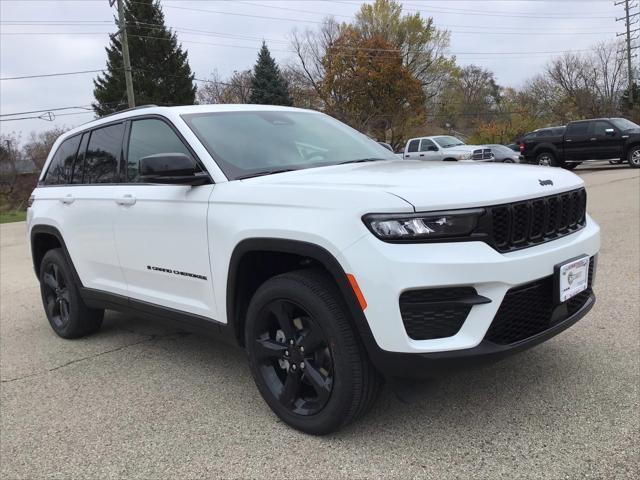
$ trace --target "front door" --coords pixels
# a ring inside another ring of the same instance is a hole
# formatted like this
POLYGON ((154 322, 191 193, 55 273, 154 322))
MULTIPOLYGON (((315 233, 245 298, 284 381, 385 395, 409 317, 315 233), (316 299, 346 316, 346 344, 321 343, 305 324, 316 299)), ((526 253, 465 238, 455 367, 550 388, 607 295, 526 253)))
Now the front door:
POLYGON ((621 137, 620 132, 609 122, 605 120, 597 120, 592 122, 591 140, 592 146, 593 158, 600 159, 617 159, 622 157, 622 149, 624 141, 621 137))
POLYGON ((421 160, 434 161, 438 161, 443 159, 442 150, 431 140, 426 138, 422 138, 420 146, 419 159, 421 160))
POLYGON ((565 160, 572 160, 577 161, 586 160, 594 158, 593 153, 593 141, 591 141, 590 128, 590 122, 586 121, 582 122, 577 122, 569 124, 566 130, 564 141, 564 152, 565 160))
POLYGON ((199 186, 147 184, 139 177, 139 160, 145 156, 163 153, 182 153, 195 157, 174 128, 165 120, 158 117, 149 117, 130 122, 125 143, 125 166, 127 183, 115 187, 113 202, 116 210, 115 231, 116 244, 121 267, 127 282, 129 298, 210 318, 217 319, 209 257, 209 243, 207 225, 208 200, 214 188, 212 184, 199 186))

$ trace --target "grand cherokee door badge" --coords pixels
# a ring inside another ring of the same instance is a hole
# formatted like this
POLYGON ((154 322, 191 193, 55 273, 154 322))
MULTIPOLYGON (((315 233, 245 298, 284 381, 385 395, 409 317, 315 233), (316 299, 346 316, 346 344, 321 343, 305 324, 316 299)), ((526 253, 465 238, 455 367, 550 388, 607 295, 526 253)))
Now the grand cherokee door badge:
POLYGON ((175 269, 171 269, 153 266, 147 265, 147 269, 155 271, 168 273, 176 275, 194 278, 203 280, 207 280, 206 276, 193 273, 186 272, 175 269))

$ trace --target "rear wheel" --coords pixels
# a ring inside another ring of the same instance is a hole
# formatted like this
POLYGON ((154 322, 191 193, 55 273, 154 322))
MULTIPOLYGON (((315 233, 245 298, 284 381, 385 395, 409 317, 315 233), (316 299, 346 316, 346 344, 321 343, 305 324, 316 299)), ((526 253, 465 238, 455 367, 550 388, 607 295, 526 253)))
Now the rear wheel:
POLYGON ((503 163, 515 163, 513 159, 509 158, 505 158, 507 159, 504 159, 503 163))
POLYGON ((245 342, 251 370, 258 389, 270 408, 285 422, 296 429, 313 434, 326 434, 339 429, 365 413, 372 404, 378 390, 380 381, 349 321, 348 312, 334 283, 321 271, 301 270, 277 276, 264 283, 253 296, 247 312, 245 342))
POLYGON ((99 329, 102 323, 104 310, 91 309, 86 306, 82 300, 78 289, 73 279, 69 265, 60 249, 51 249, 44 255, 40 268, 40 282, 42 299, 47 317, 52 328, 59 336, 67 339, 80 337, 93 333, 99 329))
POLYGON ((541 166, 558 166, 557 162, 554 155, 550 152, 542 152, 537 155, 536 159, 536 163, 541 166))
POLYGON ((640 145, 638 145, 631 148, 628 154, 628 162, 630 167, 633 168, 640 168, 640 145))

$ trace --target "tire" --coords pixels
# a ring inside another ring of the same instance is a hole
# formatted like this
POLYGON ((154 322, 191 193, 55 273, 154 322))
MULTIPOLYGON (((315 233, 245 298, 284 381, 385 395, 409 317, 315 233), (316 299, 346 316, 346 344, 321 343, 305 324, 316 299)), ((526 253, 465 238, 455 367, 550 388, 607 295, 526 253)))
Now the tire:
POLYGON ((640 168, 640 145, 635 145, 637 146, 632 147, 629 152, 628 155, 628 163, 631 168, 640 168))
POLYGON ((255 293, 248 307, 245 329, 245 344, 253 377, 263 398, 276 415, 291 427, 310 434, 324 435, 338 430, 366 413, 374 402, 381 384, 380 377, 371 364, 361 342, 351 325, 348 311, 337 288, 331 279, 321 271, 309 269, 286 273, 267 280, 255 293))
POLYGON ((574 162, 572 163, 565 163, 563 164, 563 168, 569 170, 574 170, 577 166, 581 164, 581 162, 574 162))
POLYGON ((81 299, 78 288, 73 279, 71 268, 63 254, 61 249, 52 249, 45 254, 41 263, 39 276, 43 305, 50 324, 56 334, 63 338, 70 339, 85 336, 95 332, 101 327, 104 310, 88 308, 81 299))
POLYGON ((515 163, 513 159, 509 158, 507 158, 503 160, 503 163, 507 163, 511 164, 515 163))
POLYGON ((539 153, 536 157, 536 164, 540 166, 551 166, 556 167, 558 166, 557 161, 555 157, 551 152, 546 151, 539 153))

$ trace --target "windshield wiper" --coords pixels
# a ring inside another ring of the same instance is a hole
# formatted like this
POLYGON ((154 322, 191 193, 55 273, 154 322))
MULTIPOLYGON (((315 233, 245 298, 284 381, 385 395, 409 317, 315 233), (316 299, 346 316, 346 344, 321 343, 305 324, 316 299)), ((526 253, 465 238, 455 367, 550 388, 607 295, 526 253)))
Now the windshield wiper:
POLYGON ((388 159, 381 158, 377 158, 371 157, 373 158, 366 158, 351 160, 346 161, 338 163, 338 165, 348 164, 355 163, 361 163, 386 160, 388 159))
POLYGON ((238 180, 246 179, 251 178, 268 175, 281 173, 288 172, 296 170, 297 169, 275 169, 273 170, 269 170, 257 172, 236 177, 235 179, 238 180))

